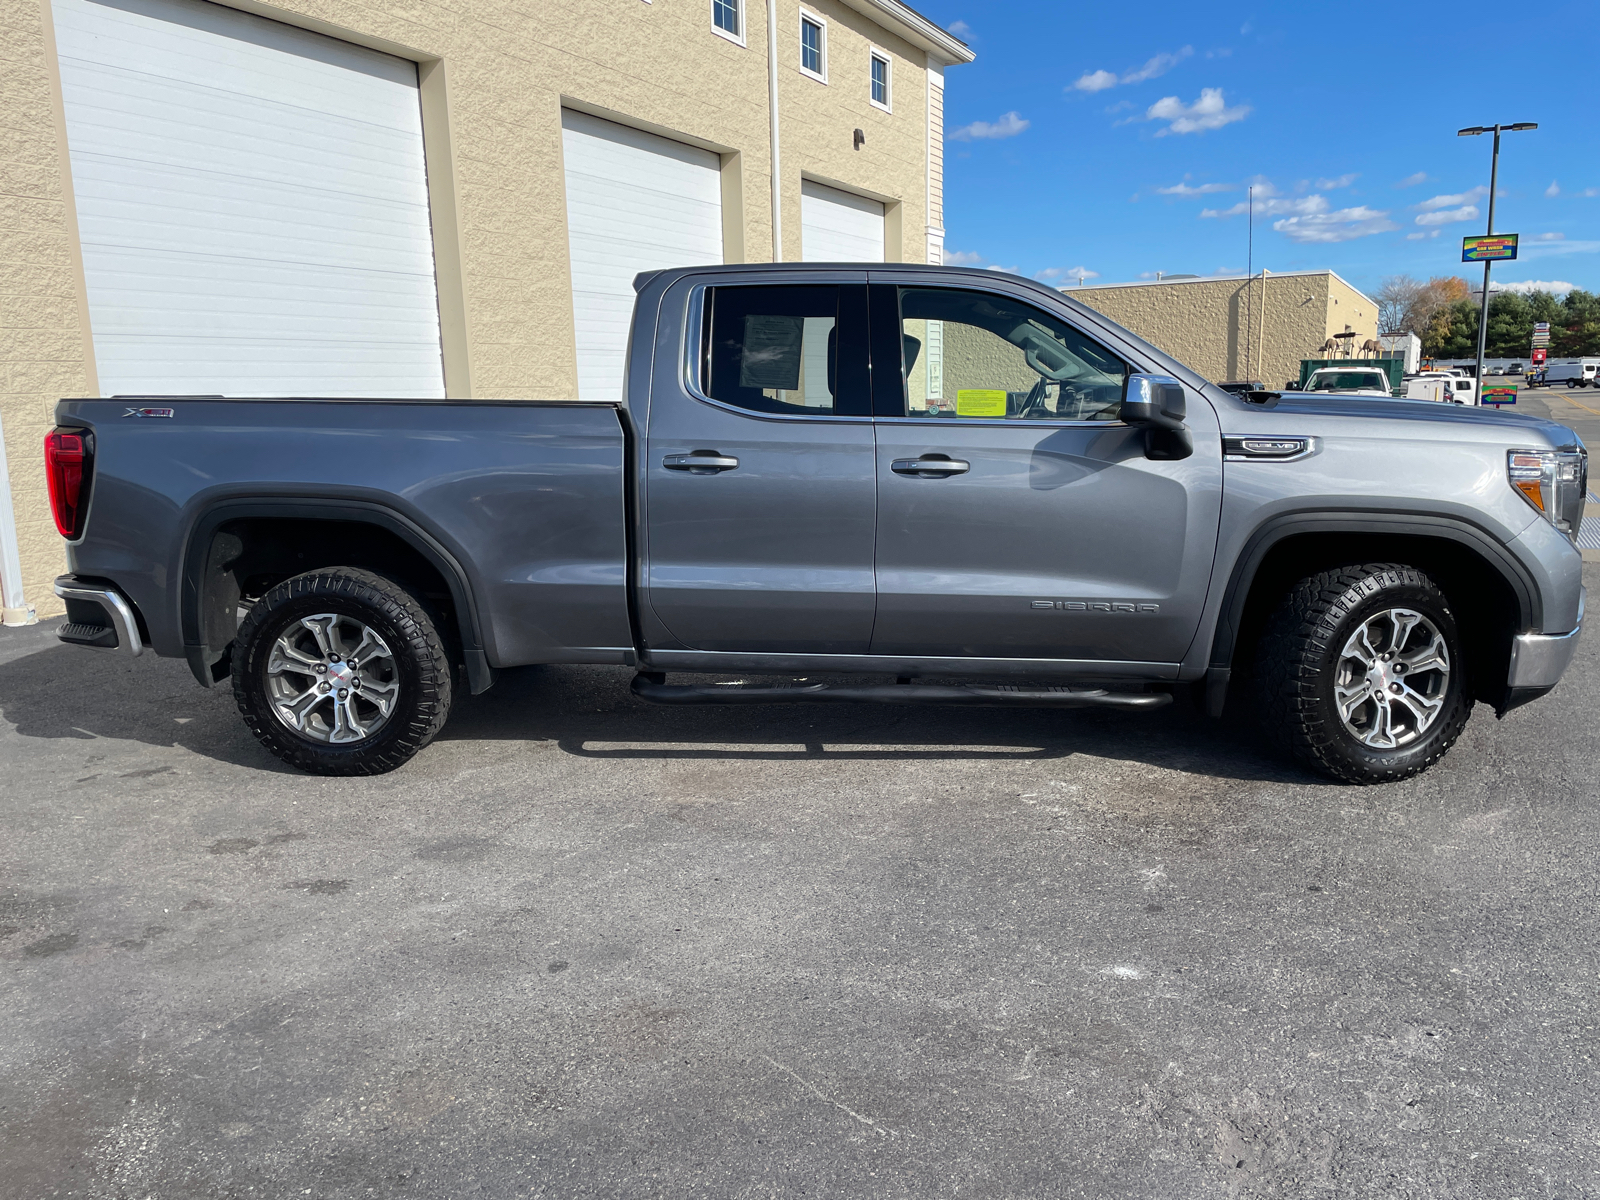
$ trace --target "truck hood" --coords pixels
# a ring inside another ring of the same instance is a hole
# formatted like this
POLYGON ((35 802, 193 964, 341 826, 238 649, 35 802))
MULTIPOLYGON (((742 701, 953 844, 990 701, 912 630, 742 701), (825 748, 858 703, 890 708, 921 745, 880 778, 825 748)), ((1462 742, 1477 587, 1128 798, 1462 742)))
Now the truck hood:
POLYGON ((1248 406, 1277 420, 1276 425, 1288 420, 1305 421, 1309 432, 1325 418, 1329 425, 1341 427, 1340 432, 1355 432, 1351 425, 1383 421, 1383 429, 1391 435, 1494 442, 1508 442, 1529 434, 1543 437, 1555 445, 1582 444, 1576 432, 1554 421, 1534 415, 1431 401, 1338 396, 1284 392, 1274 407, 1248 406))

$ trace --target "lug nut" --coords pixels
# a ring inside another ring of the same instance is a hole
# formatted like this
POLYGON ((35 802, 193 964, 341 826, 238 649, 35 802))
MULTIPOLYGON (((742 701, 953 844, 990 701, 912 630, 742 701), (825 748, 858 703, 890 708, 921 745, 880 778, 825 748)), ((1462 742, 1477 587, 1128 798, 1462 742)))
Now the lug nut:
POLYGON ((338 698, 342 700, 348 698, 348 689, 342 688, 338 692, 338 698))
POLYGON ((1398 694, 1403 691, 1403 687, 1398 682, 1390 685, 1391 692, 1398 694))
POLYGON ((313 668, 319 673, 325 673, 327 669, 326 665, 319 663, 313 668))
POLYGON ((319 684, 318 687, 320 692, 326 694, 331 690, 331 685, 324 681, 319 684))
POLYGON ((1394 674, 1400 674, 1406 670, 1405 664, 1401 663, 1397 663, 1394 668, 1394 674))
POLYGON ((354 677, 351 681, 351 686, 356 689, 361 688, 361 681, 359 677, 354 677))

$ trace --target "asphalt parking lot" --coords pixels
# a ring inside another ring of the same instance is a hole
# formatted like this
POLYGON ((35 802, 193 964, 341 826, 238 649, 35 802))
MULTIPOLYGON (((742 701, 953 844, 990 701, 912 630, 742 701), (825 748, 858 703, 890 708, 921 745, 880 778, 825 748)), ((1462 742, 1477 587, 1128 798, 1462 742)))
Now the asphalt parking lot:
POLYGON ((442 738, 399 774, 344 782, 292 775, 248 740, 227 693, 198 689, 180 661, 121 658, 60 646, 44 627, 0 631, 0 1012, 0 1195, 7 1197, 1185 1197, 1584 1197, 1597 1195, 1596 985, 1600 650, 1592 638, 1556 694, 1499 722, 1480 707, 1454 753, 1421 779, 1371 790, 1330 785, 1264 755, 1247 732, 1168 709, 1154 715, 872 708, 653 709, 630 698, 624 671, 524 670, 460 707, 442 738))

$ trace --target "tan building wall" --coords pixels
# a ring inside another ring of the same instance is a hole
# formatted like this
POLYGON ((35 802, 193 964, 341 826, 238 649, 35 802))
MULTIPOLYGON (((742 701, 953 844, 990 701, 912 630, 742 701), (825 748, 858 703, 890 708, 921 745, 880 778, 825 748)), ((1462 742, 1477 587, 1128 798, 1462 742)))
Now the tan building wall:
POLYGON ((1320 348, 1328 337, 1350 328, 1355 346, 1377 336, 1377 305, 1332 272, 1270 273, 1248 279, 1195 279, 1063 289, 1065 294, 1099 311, 1213 381, 1259 379, 1271 388, 1299 378, 1301 359, 1322 356, 1320 348))
MULTIPOLYGON (((745 0, 745 46, 711 32, 711 0, 474 0, 469 6, 428 0, 231 0, 230 6, 418 61, 447 391, 453 397, 546 398, 576 395, 577 382, 562 160, 561 109, 572 107, 717 151, 722 161, 725 259, 762 262, 773 258, 766 4, 745 0)), ((27 597, 43 616, 62 611, 49 586, 65 560, 47 508, 40 449, 57 398, 96 394, 91 338, 75 229, 49 0, 0 0, 0 31, 5 59, 0 155, 0 399, 27 597)), ((929 117, 942 111, 942 96, 930 97, 930 75, 942 89, 942 63, 970 60, 971 55, 895 0, 777 0, 783 259, 801 258, 800 184, 803 176, 870 196, 886 204, 886 258, 921 262, 940 245, 938 186, 929 168, 944 135, 929 117), (808 78, 798 67, 801 7, 828 24, 828 82, 808 78), (869 100, 869 47, 891 57, 891 113, 869 100)))

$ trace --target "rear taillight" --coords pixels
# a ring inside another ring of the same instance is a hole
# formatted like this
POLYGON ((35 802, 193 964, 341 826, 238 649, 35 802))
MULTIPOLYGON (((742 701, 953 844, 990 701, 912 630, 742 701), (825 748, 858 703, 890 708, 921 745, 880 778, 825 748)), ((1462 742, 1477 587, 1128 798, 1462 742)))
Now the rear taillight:
POLYGON ((52 430, 45 438, 45 453, 48 487, 52 511, 58 531, 68 540, 75 540, 82 534, 88 501, 93 457, 92 435, 84 431, 52 430))

